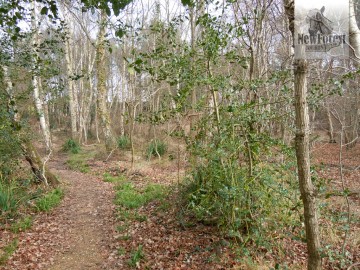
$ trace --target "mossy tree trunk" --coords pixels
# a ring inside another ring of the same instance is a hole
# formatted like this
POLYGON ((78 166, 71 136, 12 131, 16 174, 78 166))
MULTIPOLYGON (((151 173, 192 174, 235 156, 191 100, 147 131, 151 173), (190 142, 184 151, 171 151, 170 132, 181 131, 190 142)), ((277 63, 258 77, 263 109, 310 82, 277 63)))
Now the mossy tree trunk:
POLYGON ((30 141, 27 140, 22 143, 22 148, 24 156, 26 160, 29 164, 31 168, 31 169, 35 176, 39 181, 40 182, 44 183, 47 185, 55 186, 59 184, 59 182, 55 175, 49 170, 42 160, 37 151, 30 141))
POLYGON ((107 72, 105 60, 106 51, 105 45, 106 23, 107 17, 105 11, 101 10, 99 26, 98 39, 98 43, 96 49, 96 64, 97 86, 97 112, 100 119, 100 123, 103 131, 105 142, 106 150, 109 151, 113 150, 116 144, 116 141, 112 131, 110 114, 107 107, 107 87, 106 89, 107 72))

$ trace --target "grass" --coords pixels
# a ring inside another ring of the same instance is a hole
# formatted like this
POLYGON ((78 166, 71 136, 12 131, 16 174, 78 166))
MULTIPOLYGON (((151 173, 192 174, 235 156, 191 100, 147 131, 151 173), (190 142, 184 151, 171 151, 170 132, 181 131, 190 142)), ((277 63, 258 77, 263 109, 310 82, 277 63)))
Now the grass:
POLYGON ((127 229, 128 231, 129 225, 119 225, 116 227, 116 231, 120 233, 125 232, 127 229))
POLYGON ((148 184, 142 191, 135 188, 133 184, 126 182, 117 186, 117 191, 115 201, 116 204, 122 207, 129 209, 136 209, 141 207, 153 200, 163 198, 165 195, 165 189, 163 186, 156 184, 148 184))
POLYGON ((119 256, 127 254, 126 253, 126 249, 123 247, 119 247, 117 250, 117 252, 119 256))
POLYGON ((27 216, 17 221, 16 223, 12 224, 11 228, 10 229, 13 233, 17 233, 25 231, 30 228, 31 228, 33 220, 34 219, 30 216, 27 216))
POLYGON ((124 135, 122 136, 120 136, 117 140, 117 144, 119 149, 124 150, 130 149, 130 138, 128 136, 124 135))
POLYGON ((167 147, 164 141, 157 139, 155 139, 151 141, 147 148, 146 153, 147 158, 149 159, 153 156, 155 157, 159 157, 159 158, 164 155, 167 149, 167 147))
POLYGON ((0 253, 0 265, 3 265, 8 259, 16 250, 18 246, 18 239, 14 239, 14 240, 9 243, 9 244, 2 248, 2 249, 0 253))
POLYGON ((14 190, 14 185, 7 184, 3 183, 0 181, 0 213, 9 213, 14 211, 17 207, 17 201, 14 190))
POLYGON ((85 151, 83 150, 79 152, 74 154, 72 154, 70 155, 67 161, 67 164, 71 170, 79 171, 83 173, 87 173, 91 170, 90 169, 88 162, 91 159, 96 155, 96 152, 94 151, 85 151))
POLYGON ((106 182, 117 183, 121 182, 125 182, 126 180, 126 176, 121 174, 122 175, 116 176, 112 176, 112 175, 108 173, 104 173, 103 177, 103 181, 106 182))
POLYGON ((130 259, 128 261, 128 265, 131 267, 136 268, 134 267, 139 267, 139 264, 142 259, 144 259, 145 256, 143 250, 142 245, 139 245, 137 249, 132 251, 130 259))
POLYGON ((60 204, 62 198, 64 193, 63 192, 60 188, 57 188, 45 194, 41 197, 37 199, 35 203, 36 207, 37 210, 40 211, 48 212, 53 208, 60 204))

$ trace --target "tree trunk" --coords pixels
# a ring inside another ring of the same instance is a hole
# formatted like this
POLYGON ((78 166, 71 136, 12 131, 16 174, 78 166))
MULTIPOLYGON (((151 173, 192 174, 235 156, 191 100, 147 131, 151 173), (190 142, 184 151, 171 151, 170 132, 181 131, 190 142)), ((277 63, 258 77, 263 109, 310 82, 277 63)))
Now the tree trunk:
POLYGON ((316 202, 316 191, 311 180, 309 146, 309 116, 307 102, 307 82, 306 78, 307 72, 307 64, 306 60, 297 60, 294 64, 295 85, 295 97, 296 131, 296 138, 295 136, 297 162, 299 183, 301 195, 304 207, 304 216, 307 242, 308 256, 308 270, 316 270, 321 269, 320 242, 320 236, 318 222, 318 212, 316 202))
POLYGON ((33 145, 32 145, 30 141, 26 141, 22 143, 22 148, 26 161, 28 161, 32 171, 36 177, 39 181, 44 183, 47 185, 55 186, 59 184, 59 182, 55 175, 51 172, 49 171, 47 167, 41 159, 41 158, 33 145))
POLYGON ((329 143, 336 143, 336 141, 334 137, 334 132, 332 118, 330 111, 330 107, 329 102, 326 102, 325 107, 326 105, 327 119, 328 117, 329 129, 328 133, 329 135, 329 143))
POLYGON ((67 83, 68 90, 69 104, 71 123, 71 136, 73 140, 78 141, 79 137, 79 135, 77 127, 77 117, 76 108, 77 104, 75 102, 75 95, 74 82, 72 78, 71 77, 73 73, 73 61, 72 61, 70 45, 71 39, 72 34, 70 30, 70 25, 69 28, 68 33, 68 37, 65 43, 65 52, 67 83))
POLYGON ((32 26, 34 33, 32 40, 33 48, 33 66, 32 83, 35 105, 39 120, 41 128, 45 141, 47 151, 51 152, 52 146, 49 127, 46 123, 46 121, 43 106, 40 96, 39 79, 37 63, 36 64, 38 55, 36 48, 39 44, 38 35, 38 29, 36 17, 36 5, 34 1, 33 3, 32 22, 32 26))
MULTIPOLYGON (((357 23, 355 13, 354 0, 350 0, 350 8, 349 31, 349 40, 351 49, 349 55, 355 58, 353 62, 355 68, 359 69, 360 53, 360 30, 357 23)), ((349 123, 350 121, 350 128, 349 126, 350 131, 345 131, 347 148, 349 148, 356 146, 358 135, 359 119, 360 109, 359 105, 360 97, 358 90, 355 95, 355 102, 351 103, 351 107, 350 118, 349 123)))
POLYGON ((96 59, 97 81, 97 110, 101 125, 103 130, 105 142, 105 146, 107 151, 111 151, 115 147, 116 143, 111 127, 111 120, 109 112, 107 108, 107 91, 106 86, 107 72, 105 60, 105 49, 106 19, 107 19, 105 11, 102 10, 100 17, 97 49, 96 47, 96 59))
MULTIPOLYGON (((38 180, 48 185, 49 184, 54 186, 60 183, 59 182, 55 175, 50 172, 42 160, 38 153, 29 140, 23 138, 22 141, 21 147, 25 158, 28 162, 30 166, 32 171, 38 180)), ((6 66, 2 66, 4 74, 4 80, 6 84, 6 91, 9 96, 11 100, 11 111, 13 112, 11 121, 19 125, 20 118, 17 112, 16 104, 13 98, 13 92, 12 83, 10 77, 8 73, 8 69, 6 66)))
POLYGON ((358 60, 360 60, 360 30, 358 27, 356 20, 354 4, 354 0, 350 0, 350 7, 349 14, 350 12, 349 23, 349 40, 351 49, 350 50, 350 54, 358 60))
MULTIPOLYGON (((301 195, 304 207, 304 217, 306 233, 308 255, 307 270, 318 270, 322 269, 322 263, 320 253, 320 237, 318 221, 318 214, 316 202, 316 195, 315 188, 311 180, 309 146, 309 115, 307 101, 307 60, 296 60, 294 63, 294 76, 295 104, 295 115, 296 133, 295 142, 297 162, 299 183, 301 195)), ((285 10, 289 19, 289 28, 294 38, 294 0, 284 0, 284 4, 285 10)))

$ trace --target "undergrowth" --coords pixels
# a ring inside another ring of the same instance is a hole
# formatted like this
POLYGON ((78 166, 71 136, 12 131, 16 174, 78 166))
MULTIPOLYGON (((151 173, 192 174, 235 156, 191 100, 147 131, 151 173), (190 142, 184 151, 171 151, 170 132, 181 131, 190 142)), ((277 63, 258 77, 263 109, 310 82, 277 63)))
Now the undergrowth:
POLYGON ((104 182, 108 182, 115 183, 122 182, 126 181, 126 176, 122 174, 118 176, 114 176, 109 173, 104 173, 103 178, 104 182))
POLYGON ((62 148, 62 150, 66 152, 70 152, 74 154, 75 154, 79 153, 81 149, 79 144, 74 140, 72 139, 68 139, 70 140, 67 140, 64 144, 62 148))
POLYGON ((138 268, 140 267, 140 263, 143 258, 144 260, 145 255, 143 251, 143 249, 142 245, 139 245, 137 249, 132 251, 130 259, 128 260, 128 264, 129 266, 134 268, 138 268))
POLYGON ((125 182, 120 184, 115 188, 117 189, 115 201, 116 204, 127 209, 136 209, 146 204, 155 199, 162 199, 165 195, 165 188, 158 184, 149 184, 141 190, 137 189, 131 182, 125 182))
POLYGON ((84 173, 88 173, 90 171, 90 167, 88 163, 89 160, 95 158, 93 157, 97 154, 96 153, 95 151, 86 151, 82 150, 75 154, 70 154, 70 155, 67 161, 67 165, 68 165, 70 169, 84 173))
POLYGON ((2 250, 0 257, 0 265, 3 265, 8 259, 16 250, 18 246, 18 239, 15 239, 12 241, 0 250, 1 252, 2 250))
POLYGON ((16 185, 11 182, 12 183, 6 183, 2 181, 0 181, 0 215, 11 213, 15 211, 17 209, 18 205, 18 199, 16 195, 15 188, 16 190, 16 185))
POLYGON ((128 136, 124 135, 120 136, 117 140, 117 145, 119 149, 124 150, 130 149, 131 144, 130 143, 130 138, 128 136))
POLYGON ((33 218, 30 216, 25 216, 17 221, 13 224, 12 224, 10 229, 13 233, 17 233, 25 231, 30 228, 31 228, 33 222, 33 218))
POLYGON ((159 139, 155 139, 151 141, 147 148, 146 153, 147 158, 149 159, 153 156, 155 157, 159 157, 159 158, 165 154, 167 149, 167 146, 164 141, 163 141, 159 139))
POLYGON ((37 211, 41 211, 48 212, 55 207, 60 204, 62 198, 64 194, 62 190, 60 188, 56 188, 40 197, 41 198, 36 199, 35 204, 37 211))

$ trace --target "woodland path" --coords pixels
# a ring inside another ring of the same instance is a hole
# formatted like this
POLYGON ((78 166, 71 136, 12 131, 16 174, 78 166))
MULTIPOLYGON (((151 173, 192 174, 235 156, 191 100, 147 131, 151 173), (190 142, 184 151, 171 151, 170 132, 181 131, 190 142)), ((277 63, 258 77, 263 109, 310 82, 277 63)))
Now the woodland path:
POLYGON ((60 270, 69 269, 73 270, 96 269, 106 269, 106 260, 109 256, 109 244, 113 235, 112 231, 114 227, 113 198, 114 194, 112 184, 104 182, 99 177, 89 174, 68 170, 65 165, 65 160, 62 158, 57 158, 49 163, 49 167, 59 178, 62 183, 62 187, 65 191, 65 195, 60 205, 48 214, 42 214, 34 221, 33 228, 19 236, 19 247, 8 263, 5 269, 39 269, 60 270))

